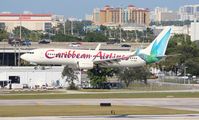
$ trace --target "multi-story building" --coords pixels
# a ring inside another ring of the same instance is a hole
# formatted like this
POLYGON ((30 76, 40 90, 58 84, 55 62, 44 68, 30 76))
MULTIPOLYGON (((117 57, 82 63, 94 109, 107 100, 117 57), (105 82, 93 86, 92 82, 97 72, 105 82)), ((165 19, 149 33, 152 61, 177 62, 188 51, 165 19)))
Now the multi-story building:
POLYGON ((155 15, 155 21, 159 21, 160 23, 161 19, 161 13, 166 12, 168 12, 168 8, 164 7, 165 8, 157 7, 155 9, 155 13, 154 11, 155 15))
POLYGON ((150 21, 149 16, 149 11, 148 9, 138 8, 134 7, 136 6, 130 5, 129 5, 127 9, 128 11, 129 12, 125 14, 128 14, 128 20, 124 22, 127 23, 135 23, 141 25, 146 25, 148 26, 150 21))
POLYGON ((154 14, 155 17, 154 21, 160 22, 163 21, 176 21, 180 19, 180 17, 178 13, 179 12, 176 12, 172 11, 167 9, 169 8, 165 8, 157 7, 156 6, 154 14))
POLYGON ((126 24, 132 23, 141 25, 145 25, 148 26, 150 22, 149 15, 149 11, 148 9, 138 8, 132 5, 130 5, 126 8, 113 8, 108 5, 107 5, 102 9, 94 9, 93 14, 93 20, 94 24, 99 25, 103 25, 110 26, 114 25, 116 26, 126 24))
POLYGON ((199 33, 198 35, 199 31, 199 22, 192 22, 191 25, 191 41, 199 41, 199 33))
POLYGON ((160 15, 160 21, 178 21, 180 18, 179 14, 176 12, 171 11, 167 12, 162 12, 160 15))
MULTIPOLYGON (((172 34, 172 36, 176 34, 184 34, 191 35, 191 31, 190 26, 186 25, 182 26, 172 26, 171 36, 172 34)), ((161 31, 167 27, 169 26, 153 26, 152 28, 155 36, 159 35, 161 31)))
POLYGON ((179 12, 181 16, 181 20, 191 20, 191 21, 195 19, 198 20, 199 20, 199 4, 195 4, 197 5, 185 5, 179 8, 179 12))
POLYGON ((9 32, 11 32, 16 27, 21 25, 22 26, 30 30, 40 30, 44 31, 49 30, 52 26, 53 23, 52 16, 51 14, 34 14, 28 13, 24 14, 26 13, 21 14, 7 13, 0 13, 0 22, 1 26, 5 27, 5 29, 9 32))
POLYGON ((91 15, 86 14, 85 16, 85 20, 92 21, 93 20, 93 16, 91 15))
POLYGON ((95 8, 93 12, 93 20, 95 24, 100 24, 100 9, 99 8, 95 8))

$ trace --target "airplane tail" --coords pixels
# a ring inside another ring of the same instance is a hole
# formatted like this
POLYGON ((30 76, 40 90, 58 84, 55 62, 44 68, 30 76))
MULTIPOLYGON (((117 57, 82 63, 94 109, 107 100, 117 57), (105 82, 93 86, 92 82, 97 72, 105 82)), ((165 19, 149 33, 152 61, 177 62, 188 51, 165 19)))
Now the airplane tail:
POLYGON ((148 47, 140 51, 141 53, 146 55, 159 57, 164 56, 165 56, 165 53, 167 48, 168 42, 170 38, 171 34, 171 27, 166 27, 155 39, 148 47))

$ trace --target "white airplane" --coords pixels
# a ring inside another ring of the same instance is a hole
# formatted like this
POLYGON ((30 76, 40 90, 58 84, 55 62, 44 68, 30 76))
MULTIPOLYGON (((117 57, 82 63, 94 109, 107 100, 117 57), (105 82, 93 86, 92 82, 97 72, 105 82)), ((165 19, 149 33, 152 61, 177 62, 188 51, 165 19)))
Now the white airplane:
POLYGON ((106 67, 136 67, 157 62, 166 57, 165 53, 171 33, 171 27, 167 27, 161 32, 149 46, 144 49, 137 49, 137 50, 133 52, 129 51, 105 51, 99 50, 100 46, 100 45, 97 46, 95 50, 87 50, 65 49, 56 49, 52 48, 46 49, 38 49, 32 50, 20 56, 22 57, 20 58, 31 63, 34 63, 38 65, 66 65, 70 66, 74 68, 83 69, 91 69, 95 66, 106 67))

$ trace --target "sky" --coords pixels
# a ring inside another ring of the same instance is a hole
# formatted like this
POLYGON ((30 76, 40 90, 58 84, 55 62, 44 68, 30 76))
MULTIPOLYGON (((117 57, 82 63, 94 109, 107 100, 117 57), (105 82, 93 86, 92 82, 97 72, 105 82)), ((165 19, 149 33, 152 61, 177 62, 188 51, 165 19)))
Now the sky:
POLYGON ((154 10, 154 8, 158 6, 161 7, 167 7, 172 10, 178 10, 179 7, 183 5, 192 4, 199 4, 199 0, 0 0, 0 12, 6 12, 4 11, 15 13, 21 13, 24 11, 30 11, 34 13, 50 13, 59 15, 63 15, 67 17, 73 17, 81 19, 85 19, 85 14, 92 14, 93 9, 96 8, 102 8, 106 5, 109 5, 113 7, 125 7, 131 4, 141 8, 149 8, 150 10, 154 10))

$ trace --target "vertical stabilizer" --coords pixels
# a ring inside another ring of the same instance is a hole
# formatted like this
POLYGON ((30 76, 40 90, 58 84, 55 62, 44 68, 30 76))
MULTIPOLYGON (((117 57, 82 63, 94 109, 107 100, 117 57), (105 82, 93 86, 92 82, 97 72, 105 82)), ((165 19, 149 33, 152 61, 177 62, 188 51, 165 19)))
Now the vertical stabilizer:
POLYGON ((142 54, 157 56, 164 56, 166 51, 169 39, 170 39, 171 33, 172 28, 170 27, 166 27, 155 39, 149 46, 141 51, 142 54))

